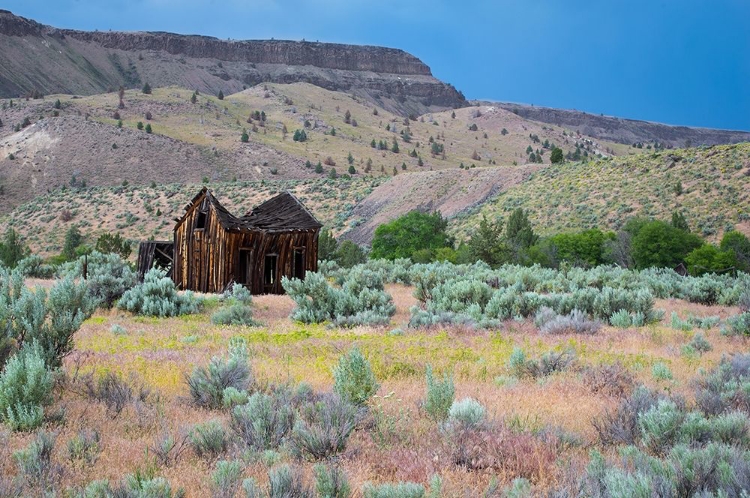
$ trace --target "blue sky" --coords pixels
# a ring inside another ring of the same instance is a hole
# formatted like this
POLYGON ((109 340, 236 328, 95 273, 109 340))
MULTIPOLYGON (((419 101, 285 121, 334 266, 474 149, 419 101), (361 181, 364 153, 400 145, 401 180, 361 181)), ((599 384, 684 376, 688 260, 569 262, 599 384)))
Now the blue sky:
POLYGON ((301 39, 390 46, 403 49, 426 61, 435 76, 457 86, 468 98, 511 101, 683 125, 750 130, 750 0, 467 0, 381 0, 377 2, 352 0, 24 0, 6 0, 1 7, 53 26, 91 30, 155 30, 238 39, 301 39))

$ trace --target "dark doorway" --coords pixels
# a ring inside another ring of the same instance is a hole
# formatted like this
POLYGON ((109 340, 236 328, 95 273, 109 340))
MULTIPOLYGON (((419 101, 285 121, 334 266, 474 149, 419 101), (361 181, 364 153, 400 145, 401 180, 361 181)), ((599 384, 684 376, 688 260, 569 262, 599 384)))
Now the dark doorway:
POLYGON ((277 281, 277 269, 278 255, 274 254, 270 254, 265 256, 264 263, 264 290, 268 292, 272 291, 277 281))
POLYGON ((236 279, 237 283, 248 285, 252 283, 252 251, 248 250, 240 249, 239 256, 238 273, 236 279))
POLYGON ((305 273, 306 269, 305 264, 305 248, 294 249, 294 271, 293 276, 298 279, 303 280, 305 277, 305 273))

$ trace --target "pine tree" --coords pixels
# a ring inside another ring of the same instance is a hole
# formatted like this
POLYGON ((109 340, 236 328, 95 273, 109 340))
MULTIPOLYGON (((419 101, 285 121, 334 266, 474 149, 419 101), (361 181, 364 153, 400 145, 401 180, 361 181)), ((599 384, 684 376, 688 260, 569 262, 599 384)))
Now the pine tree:
POLYGON ((150 123, 149 123, 145 125, 145 130, 147 134, 151 134, 152 132, 152 127, 150 123))
POLYGON ((349 152, 347 159, 348 162, 351 166, 354 162, 354 158, 351 152, 349 152))
POLYGON ((193 92, 192 97, 191 95, 190 101, 193 105, 194 104, 197 102, 197 97, 196 92, 193 92))
POLYGON ((323 174, 323 168, 321 162, 319 161, 316 166, 315 169, 315 173, 321 174, 322 172, 323 174))
POLYGON ((391 150, 394 153, 399 153, 400 150, 399 147, 397 139, 394 136, 393 140, 393 144, 391 150))
POLYGON ((244 128, 241 137, 241 142, 244 143, 248 143, 249 141, 249 136, 246 129, 245 131, 244 128))
POLYGON ((144 126, 142 122, 139 121, 136 126, 138 130, 143 130, 144 126))
POLYGON ((145 82, 142 88, 142 93, 145 94, 151 94, 152 92, 151 86, 150 86, 148 82, 145 82))
POLYGON ((224 98, 224 96, 223 91, 220 90, 217 96, 217 97, 219 100, 223 100, 224 98))
POLYGON ((356 174, 356 170, 354 166, 352 165, 350 165, 348 169, 348 173, 351 175, 352 175, 356 174))

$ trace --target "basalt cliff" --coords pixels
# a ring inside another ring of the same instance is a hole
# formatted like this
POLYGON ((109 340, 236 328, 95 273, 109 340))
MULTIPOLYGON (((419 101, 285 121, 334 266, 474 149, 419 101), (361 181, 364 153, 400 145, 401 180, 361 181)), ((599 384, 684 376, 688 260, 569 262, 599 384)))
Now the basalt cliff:
POLYGON ((137 88, 147 82, 153 86, 175 85, 211 94, 230 94, 262 82, 284 83, 307 82, 327 89, 355 94, 402 115, 417 114, 467 105, 464 96, 452 86, 433 77, 430 68, 416 57, 401 50, 381 47, 277 40, 226 41, 211 37, 160 32, 90 32, 50 27, 5 11, 0 11, 0 97, 19 97, 37 92, 43 94, 59 93, 89 95, 115 90, 120 87, 137 88))

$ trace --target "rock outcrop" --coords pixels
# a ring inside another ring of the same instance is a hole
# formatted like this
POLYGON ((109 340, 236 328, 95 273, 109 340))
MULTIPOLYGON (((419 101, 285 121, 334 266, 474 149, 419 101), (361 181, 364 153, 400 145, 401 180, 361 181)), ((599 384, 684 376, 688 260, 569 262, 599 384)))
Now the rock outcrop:
POLYGON ((467 105, 464 96, 453 87, 433 77, 429 67, 412 55, 398 49, 325 43, 269 40, 245 41, 226 41, 211 37, 157 32, 91 32, 54 28, 14 15, 8 11, 0 12, 0 97, 17 97, 33 92, 49 93, 95 94, 125 86, 129 88, 138 87, 147 81, 153 86, 176 85, 215 94, 221 90, 225 95, 262 82, 288 83, 307 82, 332 90, 355 93, 401 114, 422 113, 467 105))
POLYGON ((750 132, 668 125, 659 123, 591 114, 579 111, 506 103, 492 103, 524 118, 540 122, 564 127, 598 139, 627 144, 641 143, 645 145, 656 142, 671 147, 678 147, 740 143, 750 141, 750 132))

